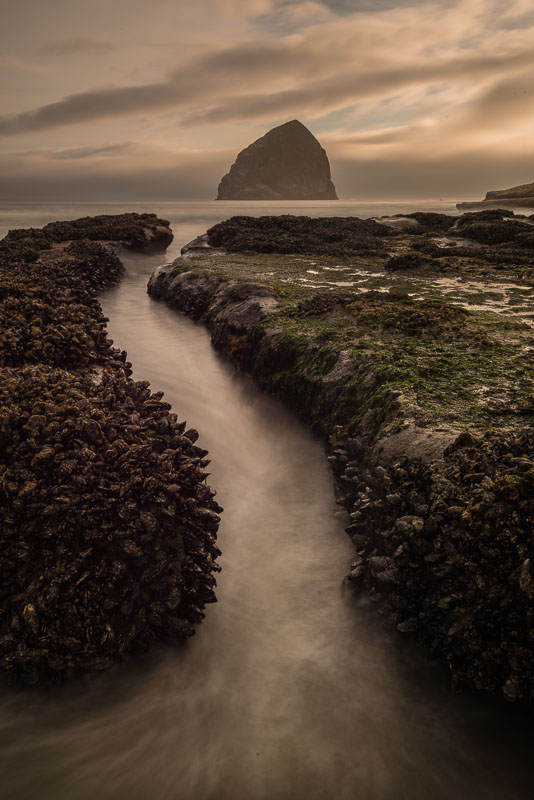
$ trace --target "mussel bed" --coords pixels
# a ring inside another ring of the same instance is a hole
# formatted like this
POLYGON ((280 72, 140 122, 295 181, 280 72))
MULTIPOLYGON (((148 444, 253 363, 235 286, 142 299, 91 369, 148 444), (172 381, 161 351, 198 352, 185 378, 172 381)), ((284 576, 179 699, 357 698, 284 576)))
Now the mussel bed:
POLYGON ((532 547, 534 479, 534 430, 530 428, 521 433, 480 437, 464 433, 445 452, 443 461, 426 462, 407 457, 379 466, 363 442, 355 437, 333 443, 330 458, 338 483, 339 501, 350 514, 349 534, 359 554, 348 576, 356 587, 367 586, 381 613, 403 633, 413 633, 423 642, 430 655, 448 664, 454 689, 460 690, 471 687, 484 691, 501 690, 507 699, 534 698, 534 562, 532 547))
MULTIPOLYGON (((111 346, 96 293, 121 279, 122 263, 108 247, 85 239, 43 247, 40 233, 30 230, 2 241, 0 269, 0 665, 13 679, 32 684, 43 678, 57 680, 102 670, 155 642, 188 638, 204 614, 205 604, 215 601, 216 541, 220 509, 206 480, 207 452, 196 445, 197 431, 186 430, 159 393, 150 392, 148 381, 133 381, 125 352, 111 346), (24 259, 37 249, 37 258, 24 259)), ((109 240, 121 241, 126 220, 122 214, 115 232, 113 216, 102 226, 109 240)), ((129 230, 147 225, 142 215, 131 215, 129 230)), ((71 225, 65 222, 65 235, 71 235, 71 225)))

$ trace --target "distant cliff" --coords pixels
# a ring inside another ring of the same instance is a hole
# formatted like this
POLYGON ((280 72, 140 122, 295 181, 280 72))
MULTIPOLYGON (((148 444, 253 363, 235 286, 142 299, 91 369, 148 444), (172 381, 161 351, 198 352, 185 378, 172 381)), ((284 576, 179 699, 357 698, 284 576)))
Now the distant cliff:
POLYGON ((529 183, 502 190, 498 190, 488 191, 484 200, 477 202, 469 202, 457 204, 457 208, 462 211, 472 208, 491 207, 502 206, 506 208, 513 207, 522 207, 527 208, 534 207, 534 183, 529 183))
POLYGON ((240 152, 230 170, 222 179, 218 188, 217 200, 338 200, 334 185, 331 179, 330 167, 327 154, 313 134, 298 120, 293 120, 273 129, 240 152))

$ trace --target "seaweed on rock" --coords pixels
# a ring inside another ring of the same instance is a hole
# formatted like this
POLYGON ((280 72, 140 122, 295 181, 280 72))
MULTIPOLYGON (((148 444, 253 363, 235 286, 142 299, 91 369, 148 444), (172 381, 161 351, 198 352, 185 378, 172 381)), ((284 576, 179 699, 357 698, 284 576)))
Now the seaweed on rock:
MULTIPOLYGON (((529 365, 534 344, 531 327, 520 320, 481 311, 470 311, 450 300, 450 279, 441 284, 428 279, 433 292, 422 297, 423 271, 449 271, 449 277, 484 276, 494 269, 514 279, 513 291, 532 294, 532 258, 524 244, 532 227, 525 218, 505 221, 510 212, 492 211, 459 219, 417 215, 421 230, 387 239, 381 257, 330 261, 310 272, 308 258, 212 253, 196 260, 183 258, 152 276, 148 293, 204 321, 211 329, 213 344, 265 389, 281 398, 317 432, 329 437, 329 458, 334 470, 338 503, 349 513, 348 532, 358 552, 349 577, 357 588, 365 585, 383 613, 402 633, 415 633, 432 656, 449 666, 454 687, 501 691, 508 700, 534 697, 534 386, 529 365), (433 263, 419 268, 415 287, 400 273, 382 275, 376 290, 376 268, 383 270, 390 254, 394 266, 414 267, 421 253, 433 263), (465 236, 473 225, 493 244, 439 247, 441 234, 465 236), (312 285, 337 266, 341 272, 342 284, 312 285), (268 292, 273 298, 255 318, 243 298, 259 309, 268 292), (368 264, 365 288, 344 278, 360 278, 368 264)), ((217 241, 231 250, 234 234, 237 248, 256 235, 249 222, 228 221, 217 241)), ((311 242, 296 221, 294 252, 311 242)))
POLYGON ((363 220, 356 217, 337 217, 315 218, 300 216, 282 215, 284 216, 265 216, 256 218, 244 216, 231 218, 214 226, 208 230, 208 240, 210 245, 224 248, 231 252, 252 251, 266 253, 309 253, 330 255, 378 253, 383 249, 383 239, 395 235, 395 231, 373 220, 363 220))

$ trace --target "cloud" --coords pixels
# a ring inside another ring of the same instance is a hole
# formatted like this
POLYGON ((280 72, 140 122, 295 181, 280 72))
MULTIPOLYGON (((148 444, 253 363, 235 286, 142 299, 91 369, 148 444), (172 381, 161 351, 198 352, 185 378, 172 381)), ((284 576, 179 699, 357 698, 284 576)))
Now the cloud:
POLYGON ((13 56, 5 55, 0 55, 0 69, 7 71, 15 71, 28 74, 35 77, 35 75, 42 75, 43 71, 42 65, 36 64, 30 61, 13 56))
MULTIPOLYGON (((218 182, 235 158, 234 150, 218 150, 210 152, 177 151, 133 143, 128 150, 100 162, 91 158, 70 160, 58 159, 53 151, 11 153, 0 159, 2 177, 1 200, 52 200, 113 201, 156 200, 173 201, 185 199, 209 200, 214 198, 218 182)), ((491 146, 475 146, 470 142, 455 151, 431 153, 427 148, 422 155, 418 138, 399 139, 394 146, 367 148, 360 143, 328 136, 322 140, 329 154, 334 182, 341 198, 379 199, 394 198, 451 197, 457 199, 482 197, 487 190, 520 184, 530 176, 534 155, 534 142, 521 150, 511 147, 497 154, 491 146)))
MULTIPOLYGON (((380 99, 416 86, 430 86, 445 82, 457 84, 460 103, 462 89, 482 80, 489 81, 534 64, 531 37, 534 31, 500 33, 472 46, 455 40, 466 34, 465 21, 444 16, 438 41, 428 40, 428 15, 422 14, 415 32, 407 24, 414 16, 405 13, 355 15, 360 25, 336 22, 313 27, 299 37, 265 42, 245 42, 196 59, 169 74, 164 80, 143 85, 98 89, 75 94, 33 110, 0 117, 0 135, 10 135, 119 116, 170 109, 176 109, 188 124, 246 119, 270 119, 299 114, 317 116, 372 97, 380 99), (398 25, 397 35, 402 37, 404 50, 391 49, 392 26, 398 25), (253 92, 243 93, 244 86, 253 86, 253 92)), ((471 6, 471 15, 477 18, 479 7, 475 0, 462 0, 461 6, 471 6)))
POLYGON ((399 159, 399 151, 377 153, 375 158, 370 158, 367 152, 354 153, 351 158, 336 156, 336 148, 331 148, 332 175, 339 197, 343 199, 375 200, 417 198, 448 198, 458 201, 465 199, 480 200, 488 190, 518 185, 533 177, 532 170, 533 150, 529 147, 527 152, 512 150, 499 153, 489 148, 468 149, 442 155, 433 159, 428 157, 428 153, 422 158, 416 147, 410 148, 406 147, 399 159))
POLYGON ((59 160, 82 159, 98 157, 105 157, 114 156, 126 153, 132 149, 132 142, 125 142, 116 144, 93 147, 68 148, 52 153, 49 157, 59 160))
POLYGON ((104 163, 91 157, 73 160, 58 158, 57 152, 44 149, 31 152, 9 153, 0 158, 0 171, 2 175, 1 200, 99 200, 105 197, 107 201, 133 201, 137 199, 175 200, 196 198, 213 200, 218 182, 234 158, 234 154, 226 149, 200 153, 187 150, 176 151, 132 142, 127 150, 119 150, 115 156, 110 155, 104 163))
POLYGON ((40 48, 43 53, 62 56, 76 54, 82 52, 96 52, 109 51, 115 49, 115 45, 111 40, 95 37, 79 36, 77 37, 66 37, 49 42, 45 44, 40 48))
MULTIPOLYGON (((358 174, 381 174, 384 163, 399 180, 413 172, 426 186, 422 168, 447 185, 455 177, 460 186, 475 163, 487 176, 497 174, 505 157, 519 169, 523 155, 534 156, 530 143, 534 126, 534 68, 532 0, 405 0, 403 7, 393 0, 255 0, 251 5, 242 0, 208 0, 198 12, 197 22, 213 13, 213 24, 191 26, 177 31, 174 54, 140 50, 150 61, 135 61, 138 73, 126 68, 112 71, 119 85, 89 84, 87 68, 63 83, 72 90, 65 96, 50 94, 50 82, 45 86, 48 103, 0 117, 0 135, 6 137, 50 131, 71 125, 81 126, 65 133, 61 148, 54 145, 55 134, 38 138, 54 146, 47 156, 25 156, 44 186, 55 166, 65 187, 75 172, 90 187, 114 174, 122 187, 135 181, 123 169, 142 170, 168 184, 155 149, 148 149, 142 157, 137 146, 121 140, 159 138, 176 143, 191 155, 175 167, 188 187, 192 181, 191 162, 216 185, 239 149, 271 126, 297 116, 317 132, 334 165, 354 165, 340 174, 340 183, 359 185, 358 174), (235 148, 216 172, 209 152, 220 153, 221 142, 235 148), (192 155, 194 148, 206 148, 206 153, 192 155), (438 164, 447 164, 452 173, 445 173, 438 164), (154 159, 152 173, 147 165, 146 159, 154 159), (131 78, 133 74, 142 74, 144 82, 131 78)), ((77 52, 72 42, 95 42, 81 37, 48 43, 58 53, 77 52)), ((194 14, 193 4, 187 4, 187 13, 194 14)), ((19 176, 29 182, 31 171, 19 176)))
POLYGON ((166 83, 142 86, 126 87, 122 89, 108 89, 85 92, 69 96, 63 100, 43 106, 34 110, 0 118, 0 135, 14 135, 18 133, 52 129, 60 126, 117 116, 138 111, 146 111, 169 107, 179 100, 179 87, 166 83))

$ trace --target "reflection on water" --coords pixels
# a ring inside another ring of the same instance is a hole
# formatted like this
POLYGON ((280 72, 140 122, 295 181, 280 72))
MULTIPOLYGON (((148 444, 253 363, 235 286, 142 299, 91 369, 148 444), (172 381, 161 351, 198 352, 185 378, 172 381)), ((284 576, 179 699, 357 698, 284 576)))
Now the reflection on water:
POLYGON ((529 766, 533 727, 520 710, 478 697, 450 695, 443 671, 427 665, 416 647, 381 625, 381 618, 362 600, 358 602, 342 582, 353 550, 336 517, 328 466, 318 443, 275 401, 265 397, 215 356, 205 330, 147 298, 145 285, 152 266, 159 258, 128 258, 128 274, 120 286, 103 297, 111 335, 133 361, 136 377, 150 379, 154 390, 161 388, 179 416, 201 430, 201 444, 210 449, 212 481, 224 510, 219 539, 223 554, 217 605, 211 606, 195 637, 183 646, 163 649, 107 673, 87 687, 74 686, 59 690, 2 691, 0 797, 12 800, 389 800, 522 800, 534 796, 534 777, 529 766))

